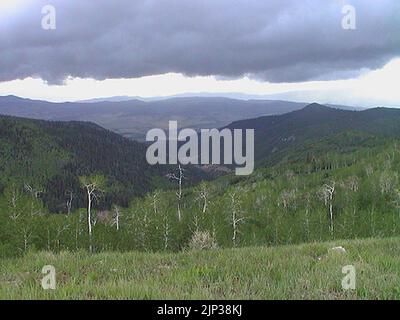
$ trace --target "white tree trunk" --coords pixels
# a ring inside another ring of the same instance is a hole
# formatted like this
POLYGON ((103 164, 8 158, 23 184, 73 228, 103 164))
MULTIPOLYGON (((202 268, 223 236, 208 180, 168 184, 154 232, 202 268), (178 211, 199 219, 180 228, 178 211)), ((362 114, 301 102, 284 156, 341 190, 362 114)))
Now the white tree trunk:
POLYGON ((89 251, 91 252, 93 251, 92 242, 92 231, 93 233, 92 226, 92 217, 91 213, 92 201, 92 193, 88 188, 88 224, 89 242, 89 251))
POLYGON ((207 209, 207 198, 204 198, 204 201, 203 208, 202 212, 205 213, 207 209))
POLYGON ((116 228, 118 232, 119 230, 119 224, 120 212, 118 207, 115 208, 116 212, 116 228))
POLYGON ((91 194, 88 190, 88 230, 90 238, 92 235, 92 224, 91 209, 92 197, 91 199, 91 194))

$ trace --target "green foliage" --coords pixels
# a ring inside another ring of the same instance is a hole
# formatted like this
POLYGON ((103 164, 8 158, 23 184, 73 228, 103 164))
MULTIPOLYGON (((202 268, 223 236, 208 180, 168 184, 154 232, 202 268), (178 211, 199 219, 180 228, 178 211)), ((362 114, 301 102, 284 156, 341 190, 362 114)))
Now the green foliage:
MULTIPOLYGON (((259 245, 275 245, 367 237, 386 237, 400 235, 400 153, 399 142, 392 121, 385 122, 394 111, 386 110, 379 118, 376 111, 363 112, 362 117, 350 112, 338 111, 312 106, 296 113, 273 118, 289 131, 296 127, 297 142, 273 152, 264 160, 268 165, 259 167, 250 177, 227 176, 195 186, 185 179, 183 193, 176 192, 176 185, 165 188, 166 180, 164 176, 171 167, 161 169, 147 166, 142 158, 144 146, 127 140, 91 124, 73 123, 56 123, 0 117, 1 173, 0 180, 3 192, 0 197, 0 255, 15 256, 34 249, 50 251, 92 249, 96 252, 109 250, 178 251, 196 246, 192 241, 203 242, 200 236, 197 240, 195 235, 208 235, 203 238, 219 248, 259 245), (103 196, 97 197, 91 209, 92 237, 88 236, 87 192, 81 186, 94 183, 103 196), (69 210, 53 210, 58 200, 66 208, 72 198, 73 204, 69 210), (350 115, 354 118, 355 128, 362 131, 346 130, 350 123, 345 119, 350 115), (311 138, 314 131, 322 125, 325 136, 311 138), (329 117, 316 127, 314 123, 327 113, 334 118, 329 117), (374 117, 378 119, 368 128, 363 121, 374 117), (158 190, 154 191, 154 177, 157 177, 158 190), (292 121, 298 118, 304 130, 292 121), (340 124, 338 131, 334 126, 335 122, 340 124), (70 214, 53 214, 60 211, 70 214)), ((190 178, 195 171, 188 168, 184 175, 190 178)))
MULTIPOLYGON (((93 251, 115 250, 122 251, 134 250, 149 251, 178 251, 193 246, 194 234, 208 234, 217 247, 292 244, 306 242, 349 238, 395 236, 400 234, 400 181, 398 175, 400 167, 400 150, 397 139, 381 139, 377 147, 360 147, 355 151, 342 154, 334 150, 323 154, 309 148, 314 157, 302 156, 284 160, 272 167, 260 168, 247 178, 223 177, 212 182, 203 182, 197 186, 184 188, 182 197, 179 201, 182 217, 179 222, 177 211, 178 200, 175 191, 160 190, 147 194, 144 198, 134 198, 127 207, 112 207, 108 211, 102 208, 103 197, 95 202, 93 210, 93 251), (332 199, 327 198, 325 186, 334 186, 335 190, 332 199)), ((55 251, 88 249, 87 218, 85 209, 76 210, 69 215, 47 214, 40 198, 32 189, 10 185, 5 190, 0 198, 1 221, 4 231, 2 235, 2 255, 16 255, 30 248, 43 249, 55 251), (13 206, 13 199, 18 199, 13 206), (13 220, 12 215, 19 217, 13 220)), ((86 178, 82 177, 81 182, 108 186, 103 175, 95 175, 86 178)), ((82 196, 85 191, 81 189, 82 196)))
POLYGON ((105 191, 107 187, 107 180, 104 176, 97 174, 89 176, 83 176, 79 177, 79 181, 82 188, 86 188, 90 186, 92 188, 101 192, 105 192, 105 191))
POLYGON ((161 168, 148 165, 145 159, 145 145, 124 138, 93 124, 76 122, 50 122, 0 116, 0 191, 10 183, 22 184, 28 184, 43 191, 40 197, 50 212, 67 212, 67 203, 72 193, 72 209, 84 208, 85 198, 81 191, 79 176, 100 174, 107 178, 107 191, 101 204, 102 208, 109 208, 114 203, 126 206, 133 197, 140 196, 153 189, 157 185, 167 184, 167 180, 163 181, 157 177, 163 176, 161 168))

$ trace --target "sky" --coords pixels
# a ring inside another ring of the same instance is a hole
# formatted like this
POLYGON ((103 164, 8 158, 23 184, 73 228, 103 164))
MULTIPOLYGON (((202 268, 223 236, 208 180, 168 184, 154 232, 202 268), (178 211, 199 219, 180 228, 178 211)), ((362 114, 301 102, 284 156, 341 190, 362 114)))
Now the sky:
POLYGON ((367 106, 400 106, 400 0, 279 0, 274 1, 254 0, 216 0, 210 1, 188 0, 114 0, 0 0, 0 95, 17 95, 22 97, 55 101, 70 101, 111 96, 136 96, 147 97, 207 93, 222 95, 237 93, 289 100, 367 106), (56 11, 48 11, 48 3, 56 11))

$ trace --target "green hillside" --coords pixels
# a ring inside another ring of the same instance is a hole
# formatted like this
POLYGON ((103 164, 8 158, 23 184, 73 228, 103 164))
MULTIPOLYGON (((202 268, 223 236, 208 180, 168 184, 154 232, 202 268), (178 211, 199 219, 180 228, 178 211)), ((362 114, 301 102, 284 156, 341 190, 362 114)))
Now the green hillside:
POLYGON ((109 252, 91 255, 85 252, 52 254, 48 252, 30 253, 22 258, 6 260, 0 260, 0 299, 207 299, 400 299, 399 279, 400 267, 399 238, 343 241, 339 240, 331 242, 306 244, 297 246, 257 247, 211 251, 189 251, 177 254, 128 252, 124 253, 109 252), (44 265, 54 265, 56 273, 56 290, 43 290, 41 286, 43 275, 41 271, 44 265), (344 290, 341 285, 343 277, 342 268, 348 265, 354 266, 356 274, 356 290, 344 290), (331 250, 335 246, 342 246, 346 252, 342 253, 331 250))
MULTIPOLYGON (((261 166, 249 177, 224 176, 212 181, 191 185, 191 181, 196 178, 196 172, 187 167, 181 191, 176 180, 171 180, 166 189, 167 179, 154 181, 165 175, 160 168, 150 167, 139 160, 144 149, 143 145, 130 141, 92 124, 48 122, 3 118, 2 151, 2 172, 3 191, 0 197, 0 257, 16 256, 32 250, 73 251, 84 249, 96 252, 113 250, 124 251, 179 251, 189 248, 216 248, 292 244, 308 242, 374 237, 394 237, 400 235, 400 146, 394 121, 397 111, 383 109, 372 111, 383 115, 380 120, 371 121, 370 130, 364 130, 359 119, 337 131, 332 123, 325 134, 310 136, 310 122, 319 126, 335 117, 339 128, 342 112, 348 117, 346 112, 313 105, 303 110, 282 116, 284 129, 288 118, 296 116, 293 121, 302 139, 273 153, 276 158, 270 157, 268 166, 261 166), (105 196, 95 199, 91 211, 90 229, 85 190, 79 186, 78 177, 95 173, 105 177, 105 196), (78 202, 68 215, 53 215, 59 210, 45 210, 53 198, 62 203, 69 199, 65 194, 68 181, 72 181, 78 202), (322 113, 309 120, 303 117, 311 112, 322 113), (42 186, 45 193, 38 196, 36 192, 42 186), (143 197, 135 196, 147 192, 143 197)), ((285 131, 278 126, 276 138, 285 131)), ((368 112, 351 113, 355 117, 368 112)))
MULTIPOLYGON (((245 129, 249 128, 255 130, 255 155, 257 163, 261 166, 277 163, 295 150, 301 148, 305 145, 326 143, 328 138, 342 134, 351 131, 362 134, 366 137, 400 137, 400 110, 396 109, 382 108, 378 108, 361 111, 356 111, 342 110, 328 107, 314 103, 302 109, 281 115, 268 116, 234 122, 226 127, 232 129, 245 129)), ((331 140, 329 144, 324 146, 328 151, 332 145, 341 144, 331 140)), ((353 146, 357 147, 354 141, 349 141, 353 146)), ((344 144, 339 147, 346 147, 344 144)))
MULTIPOLYGON (((368 144, 343 154, 340 149, 319 153, 317 144, 313 158, 306 157, 288 161, 283 161, 271 167, 258 169, 253 175, 245 178, 227 176, 210 182, 203 182, 197 186, 184 188, 180 198, 175 190, 160 190, 148 193, 144 198, 136 198, 125 208, 112 207, 110 211, 101 211, 101 205, 96 203, 93 214, 96 219, 92 240, 87 236, 87 215, 84 207, 67 216, 63 215, 40 214, 41 201, 24 192, 14 201, 16 190, 9 186, 0 198, 0 254, 4 256, 16 255, 32 249, 58 251, 88 249, 90 244, 94 251, 114 250, 123 251, 135 250, 152 251, 179 251, 188 247, 201 248, 291 244, 307 242, 372 237, 391 237, 400 235, 400 182, 398 174, 400 167, 400 155, 399 140, 386 138, 371 148, 368 144), (329 196, 330 187, 334 189, 329 196)), ((346 142, 358 139, 360 135, 349 133, 345 135, 346 142)), ((342 141, 337 137, 331 137, 336 142, 342 141)))
POLYGON ((11 185, 23 186, 28 185, 37 191, 42 191, 40 195, 50 212, 66 212, 66 202, 73 193, 72 209, 84 207, 84 199, 79 181, 79 176, 98 174, 105 176, 107 180, 107 189, 101 205, 107 207, 113 203, 127 205, 134 196, 142 195, 161 183, 162 172, 160 168, 148 165, 145 158, 145 145, 127 139, 91 123, 77 122, 52 122, 0 116, 0 191, 11 185))

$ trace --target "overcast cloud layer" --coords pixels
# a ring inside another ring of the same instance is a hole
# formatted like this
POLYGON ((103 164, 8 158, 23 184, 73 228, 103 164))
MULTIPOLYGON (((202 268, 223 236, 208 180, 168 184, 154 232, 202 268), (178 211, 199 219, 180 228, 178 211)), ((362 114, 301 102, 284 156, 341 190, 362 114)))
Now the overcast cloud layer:
POLYGON ((357 30, 343 30, 341 26, 343 1, 337 0, 281 0, 277 1, 257 0, 234 1, 230 0, 170 0, 166 1, 152 0, 63 0, 27 0, 14 11, 0 13, 0 82, 29 77, 39 77, 52 83, 59 83, 70 76, 103 80, 109 78, 130 78, 172 72, 182 73, 186 75, 212 75, 235 78, 245 75, 272 82, 291 82, 340 79, 352 77, 367 69, 380 68, 391 59, 400 55, 400 0, 357 0, 346 1, 357 9, 357 30), (52 31, 41 29, 41 7, 46 4, 53 4, 57 11, 57 29, 52 31))

